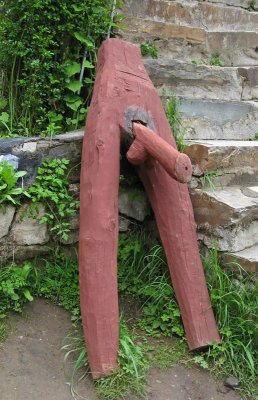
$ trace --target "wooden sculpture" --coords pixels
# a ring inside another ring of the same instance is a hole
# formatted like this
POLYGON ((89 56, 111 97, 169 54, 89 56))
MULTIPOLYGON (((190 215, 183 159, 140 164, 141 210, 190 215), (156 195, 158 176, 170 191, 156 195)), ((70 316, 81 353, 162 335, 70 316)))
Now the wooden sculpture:
POLYGON ((139 49, 133 44, 117 39, 107 39, 99 49, 96 81, 87 121, 83 146, 81 173, 79 260, 80 272, 81 312, 91 372, 94 378, 108 374, 118 367, 118 308, 117 275, 118 217, 118 199, 120 156, 120 141, 125 140, 128 144, 127 159, 134 164, 144 186, 153 209, 166 255, 172 281, 181 312, 187 340, 190 349, 198 349, 220 340, 210 302, 197 243, 195 222, 187 185, 179 182, 188 182, 191 176, 191 163, 186 155, 178 153, 173 136, 159 97, 143 65, 139 49))

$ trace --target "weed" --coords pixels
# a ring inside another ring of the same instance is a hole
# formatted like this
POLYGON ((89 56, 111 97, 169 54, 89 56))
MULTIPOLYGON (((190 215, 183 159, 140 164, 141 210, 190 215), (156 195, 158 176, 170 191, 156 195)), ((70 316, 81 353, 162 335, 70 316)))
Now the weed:
POLYGON ((170 367, 174 364, 180 362, 185 359, 188 353, 187 345, 185 339, 177 339, 173 338, 169 343, 164 342, 164 340, 159 340, 156 342, 154 342, 154 346, 151 349, 150 355, 149 359, 151 364, 157 368, 166 369, 170 367))
POLYGON ((38 295, 49 298, 66 309, 71 312, 73 321, 77 321, 80 317, 80 305, 79 282, 79 278, 78 263, 76 255, 66 256, 57 249, 52 254, 50 259, 43 260, 43 265, 42 270, 39 271, 38 286, 38 295))
MULTIPOLYGON (((1 37, 0 48, 1 88, 1 105, 0 123, 4 131, 2 135, 10 136, 15 134, 26 136, 34 134, 51 136, 55 133, 76 128, 84 123, 87 108, 89 104, 95 75, 96 55, 98 49, 103 40, 116 24, 113 19, 115 13, 114 0, 90 0, 82 2, 78 0, 60 0, 56 3, 42 0, 25 0, 19 3, 15 0, 2 0, 0 14, 0 25, 1 37)), ((121 19, 120 15, 116 15, 116 20, 121 19)))
POLYGON ((69 164, 69 160, 61 159, 48 160, 46 159, 38 169, 37 173, 36 180, 29 190, 32 202, 36 203, 41 202, 46 205, 47 210, 45 214, 41 219, 41 223, 48 222, 50 229, 56 236, 56 237, 64 241, 68 240, 68 235, 70 231, 69 217, 73 216, 80 205, 69 193, 68 188, 68 181, 66 175, 66 171, 69 164))
POLYGON ((220 54, 218 52, 214 52, 211 56, 210 63, 211 66, 218 66, 222 67, 224 64, 220 58, 220 54))
POLYGON ((207 63, 203 60, 199 59, 195 60, 193 60, 190 62, 194 65, 204 65, 207 63))
POLYGON ((1 315, 0 318, 0 343, 2 343, 6 340, 7 336, 7 326, 4 320, 1 320, 1 315))
POLYGON ((142 305, 142 316, 137 325, 150 335, 160 335, 161 333, 166 336, 170 336, 172 332, 181 337, 184 333, 181 321, 181 315, 175 297, 171 283, 163 249, 159 244, 151 245, 152 240, 147 236, 134 234, 134 236, 120 235, 118 255, 118 282, 120 293, 132 294, 138 298, 142 305))
POLYGON ((7 203, 11 203, 15 205, 20 204, 20 199, 21 195, 26 195, 24 196, 30 197, 27 191, 22 188, 17 187, 18 180, 23 177, 27 173, 24 171, 16 171, 12 165, 6 161, 2 161, 0 164, 0 205, 3 205, 7 203))
POLYGON ((217 170, 216 171, 214 170, 215 171, 210 171, 205 173, 200 177, 201 187, 204 188, 208 186, 210 189, 214 190, 215 188, 213 181, 214 178, 220 176, 221 174, 221 172, 217 170))
POLYGON ((34 266, 30 263, 26 262, 22 267, 18 267, 14 264, 11 264, 10 266, 2 268, 0 271, 0 318, 4 318, 7 312, 13 310, 11 311, 21 312, 23 304, 27 301, 32 301, 33 299, 32 293, 35 291, 37 276, 34 266))
MULTIPOLYGON (((139 395, 143 394, 145 390, 146 380, 146 376, 148 369, 148 363, 146 359, 144 349, 135 343, 135 338, 130 332, 127 327, 124 319, 120 316, 119 327, 119 370, 114 372, 109 376, 99 378, 95 383, 98 395, 107 399, 116 399, 124 396, 130 393, 135 393, 139 395)), ((65 338, 65 343, 62 347, 62 350, 66 351, 64 362, 70 361, 74 364, 71 376, 70 389, 73 397, 77 397, 77 383, 90 373, 87 357, 87 353, 83 336, 79 333, 72 335, 65 338)))
POLYGON ((151 56, 153 58, 158 58, 158 52, 157 48, 153 45, 149 43, 143 42, 145 43, 141 43, 140 47, 142 56, 151 56))
MULTIPOLYGON (((181 104, 181 100, 178 99, 175 93, 172 93, 166 100, 165 106, 166 114, 168 120, 174 137, 179 151, 183 152, 186 146, 184 142, 184 138, 185 136, 186 130, 182 123, 181 113, 180 113, 179 109, 181 104)), ((163 92, 163 97, 167 96, 166 92, 163 92)))
POLYGON ((258 133, 256 133, 255 136, 255 140, 258 140, 258 133))
POLYGON ((240 267, 238 273, 238 278, 241 283, 241 287, 237 287, 234 282, 234 272, 224 272, 218 262, 218 254, 216 249, 210 252, 209 257, 204 259, 204 263, 209 291, 212 304, 216 317, 223 345, 211 344, 209 352, 204 357, 212 371, 218 375, 232 374, 240 380, 244 393, 250 396, 255 396, 257 393, 255 386, 256 374, 256 365, 258 357, 257 344, 258 337, 257 320, 257 310, 258 306, 255 286, 252 290, 251 287, 252 278, 248 275, 244 276, 240 267))

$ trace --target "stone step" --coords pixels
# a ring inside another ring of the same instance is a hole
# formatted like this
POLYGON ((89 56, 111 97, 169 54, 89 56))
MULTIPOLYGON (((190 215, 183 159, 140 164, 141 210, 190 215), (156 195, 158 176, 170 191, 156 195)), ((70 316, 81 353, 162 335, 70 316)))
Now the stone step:
POLYGON ((185 139, 189 139, 193 140, 205 139, 236 140, 254 140, 258 130, 258 102, 253 102, 233 101, 231 102, 204 100, 183 99, 179 109, 181 113, 183 125, 185 126, 186 130, 185 139))
POLYGON ((204 243, 209 248, 217 247, 219 251, 228 252, 237 252, 258 244, 258 198, 246 196, 240 187, 228 187, 228 188, 212 190, 213 189, 196 189, 191 191, 191 195, 198 231, 198 236, 204 243))
POLYGON ((208 31, 233 30, 258 31, 258 14, 239 7, 231 7, 226 4, 207 2, 202 2, 194 0, 190 1, 180 0, 176 1, 156 0, 142 0, 144 1, 135 0, 131 1, 127 0, 124 4, 123 12, 130 17, 135 17, 163 22, 166 22, 200 28, 204 28, 208 31))
POLYGON ((190 157, 193 167, 194 180, 191 184, 192 186, 209 186, 211 181, 213 186, 223 188, 221 187, 240 185, 254 184, 258 182, 258 141, 214 140, 195 140, 191 141, 187 141, 187 146, 184 152, 190 157))
POLYGON ((125 29, 117 31, 117 36, 137 44, 144 42, 148 42, 156 46, 160 57, 171 59, 180 59, 190 63, 193 61, 199 62, 201 59, 204 63, 209 64, 214 53, 218 53, 225 66, 254 66, 258 64, 258 32, 250 31, 231 31, 223 30, 214 32, 210 32, 203 28, 192 27, 148 19, 132 17, 128 17, 122 22, 125 29))
POLYGON ((230 101, 251 100, 258 99, 258 67, 218 67, 207 65, 194 65, 178 60, 154 59, 148 58, 144 60, 144 64, 151 79, 161 95, 164 92, 174 92, 179 96, 187 96, 188 99, 200 99, 230 101))
POLYGON ((235 253, 223 253, 221 256, 221 261, 223 265, 228 265, 234 267, 234 264, 237 269, 238 265, 240 265, 245 271, 249 272, 254 273, 258 272, 258 244, 255 245, 235 253))

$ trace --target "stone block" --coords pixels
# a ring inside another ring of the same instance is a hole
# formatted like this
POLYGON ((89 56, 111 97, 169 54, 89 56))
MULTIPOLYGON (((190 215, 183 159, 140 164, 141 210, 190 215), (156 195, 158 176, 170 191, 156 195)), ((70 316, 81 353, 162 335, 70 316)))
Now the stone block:
POLYGON ((187 146, 184 152, 190 157, 193 167, 193 176, 199 176, 212 171, 220 171, 224 174, 233 174, 237 175, 249 172, 250 175, 253 175, 253 181, 255 180, 258 172, 258 141, 220 140, 196 140, 191 141, 187 141, 187 146))
POLYGON ((123 13, 131 17, 140 17, 146 19, 151 19, 181 25, 203 28, 210 31, 223 30, 227 29, 228 30, 257 30, 258 22, 258 15, 245 9, 237 7, 227 6, 232 4, 222 4, 222 2, 215 4, 211 2, 190 1, 181 1, 147 0, 138 1, 140 0, 128 0, 124 2, 123 13))
POLYGON ((47 230, 47 223, 40 223, 40 218, 44 215, 45 209, 42 204, 38 203, 37 206, 37 214, 36 218, 35 215, 31 216, 30 208, 30 204, 23 204, 18 211, 15 218, 10 234, 11 235, 10 239, 14 241, 15 244, 20 245, 28 245, 44 244, 48 242, 49 236, 47 230))
MULTIPOLYGON (((236 263, 242 267, 245 271, 253 273, 257 273, 258 271, 258 244, 256 244, 256 245, 234 253, 225 253, 221 255, 221 260, 222 264, 227 266, 231 264, 233 268, 236 263)), ((234 267, 237 268, 237 266, 234 267)))
POLYGON ((204 241, 205 245, 210 248, 216 245, 220 251, 236 252, 252 246, 258 242, 257 231, 258 233, 258 199, 245 196, 240 187, 229 187, 227 188, 214 190, 210 189, 200 190, 202 189, 196 189, 191 192, 191 196, 197 225, 199 238, 204 241))
POLYGON ((177 60, 157 59, 159 60, 145 59, 144 64, 150 77, 156 88, 158 88, 161 95, 164 90, 174 92, 179 96, 183 97, 187 95, 187 99, 211 99, 224 101, 241 100, 242 88, 242 80, 238 73, 237 68, 212 67, 207 65, 196 65, 187 63, 177 60))
POLYGON ((15 207, 11 206, 5 206, 4 208, 0 209, 0 239, 7 235, 9 231, 10 227, 12 223, 15 211, 15 207))
POLYGON ((258 104, 254 102, 230 102, 202 100, 196 100, 182 99, 182 103, 180 107, 183 121, 186 127, 186 134, 185 139, 210 139, 215 140, 219 139, 226 140, 245 140, 254 139, 255 135, 258 131, 258 104))
POLYGON ((119 211, 121 214, 134 219, 138 221, 142 222, 150 212, 149 204, 147 200, 146 196, 144 192, 139 190, 135 190, 123 189, 119 195, 119 211))

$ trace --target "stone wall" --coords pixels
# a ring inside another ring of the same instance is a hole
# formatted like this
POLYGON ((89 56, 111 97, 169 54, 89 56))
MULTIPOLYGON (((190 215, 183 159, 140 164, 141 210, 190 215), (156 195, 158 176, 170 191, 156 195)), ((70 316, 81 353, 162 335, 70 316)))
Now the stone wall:
MULTIPOLYGON (((6 160, 11 163, 16 169, 27 172, 23 184, 28 188, 35 180, 37 169, 42 163, 44 159, 66 158, 70 160, 69 171, 69 191, 75 198, 79 199, 80 162, 81 157, 82 142, 84 131, 76 131, 70 133, 62 134, 52 138, 27 138, 8 139, 0 141, 0 162, 6 160)), ((37 204, 37 208, 36 213, 31 211, 31 203, 28 201, 18 207, 8 204, 0 211, 0 262, 7 259, 22 260, 27 259, 36 255, 40 255, 48 253, 56 241, 46 223, 40 223, 41 218, 45 212, 45 208, 43 204, 37 204)), ((127 231, 132 225, 141 224, 150 213, 150 209, 146 198, 144 192, 138 189, 127 189, 122 186, 119 196, 119 228, 120 232, 127 231)), ((74 245, 78 242, 79 224, 79 211, 70 221, 70 231, 68 240, 61 243, 64 245, 74 245)))

